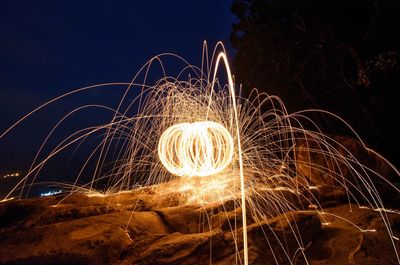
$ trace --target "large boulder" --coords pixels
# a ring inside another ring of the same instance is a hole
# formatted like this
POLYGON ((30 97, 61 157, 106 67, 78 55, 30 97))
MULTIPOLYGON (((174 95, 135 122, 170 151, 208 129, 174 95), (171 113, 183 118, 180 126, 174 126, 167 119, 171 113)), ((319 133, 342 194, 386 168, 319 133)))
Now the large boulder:
POLYGON ((400 198, 398 190, 399 188, 400 178, 388 162, 376 153, 366 147, 359 141, 353 138, 341 136, 326 136, 324 139, 307 137, 298 140, 294 149, 296 165, 299 175, 296 177, 298 182, 306 186, 311 185, 325 189, 334 189, 326 187, 336 187, 337 194, 334 196, 342 198, 343 191, 346 193, 347 199, 353 201, 372 200, 376 200, 381 194, 385 194, 381 199, 387 202, 388 205, 395 205, 399 202, 400 198))

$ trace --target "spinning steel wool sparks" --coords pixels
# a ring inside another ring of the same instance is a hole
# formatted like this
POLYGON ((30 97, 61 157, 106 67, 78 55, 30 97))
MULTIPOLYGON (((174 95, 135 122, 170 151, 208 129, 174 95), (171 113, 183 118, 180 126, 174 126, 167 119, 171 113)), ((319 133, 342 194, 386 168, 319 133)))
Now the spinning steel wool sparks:
POLYGON ((234 149, 234 145, 232 137, 226 128, 220 124, 208 121, 189 123, 182 123, 171 126, 161 135, 158 146, 158 154, 163 165, 172 173, 179 176, 200 176, 200 177, 212 175, 220 172, 226 168, 232 160, 234 149))
MULTIPOLYGON (((12 129, 31 115, 57 100, 98 87, 124 87, 124 94, 116 108, 99 105, 86 105, 73 110, 59 121, 46 138, 38 152, 28 173, 4 200, 16 195, 18 190, 21 196, 27 193, 49 161, 72 146, 76 146, 75 153, 89 138, 98 140, 87 159, 81 166, 71 185, 64 184, 63 189, 72 193, 85 192, 92 196, 97 193, 103 196, 145 187, 151 187, 156 195, 179 193, 180 203, 206 206, 213 203, 222 204, 227 201, 232 201, 236 207, 240 207, 242 235, 235 235, 236 264, 248 264, 247 220, 248 216, 259 223, 272 217, 296 211, 314 211, 323 221, 326 215, 314 193, 321 187, 312 177, 317 174, 329 177, 329 182, 346 194, 348 200, 373 209, 385 209, 372 179, 375 178, 390 185, 396 192, 400 191, 380 174, 361 162, 335 138, 323 133, 315 122, 307 116, 310 112, 328 115, 341 121, 354 137, 358 137, 348 124, 333 114, 320 110, 307 110, 289 114, 280 98, 253 90, 248 99, 237 94, 240 88, 235 86, 223 45, 218 43, 209 63, 207 46, 203 46, 203 61, 200 69, 188 64, 176 78, 166 75, 152 85, 146 83, 147 74, 154 62, 161 62, 161 56, 154 57, 139 71, 145 75, 143 82, 138 82, 138 75, 129 83, 119 83, 98 85, 77 89, 44 104, 21 119, 0 135, 0 140, 12 129), (52 138, 63 121, 88 108, 94 108, 112 112, 113 116, 109 122, 71 132, 69 136, 62 140, 48 153, 43 154, 47 143, 52 138), (98 184, 107 182, 107 190, 102 192, 96 190, 98 184), (85 184, 79 183, 85 173, 92 178, 85 184), (220 68, 226 69, 226 76, 219 73, 220 68), (189 77, 187 81, 181 81, 187 72, 189 77), (139 94, 130 99, 132 91, 139 94), (219 80, 226 80, 227 85, 221 84, 219 80), (318 163, 312 159, 319 156, 318 163), (244 251, 239 250, 239 243, 244 251)), ((396 237, 390 227, 386 213, 382 210, 380 213, 393 247, 397 261, 400 262, 395 243, 396 237)), ((295 226, 291 228, 299 249, 294 255, 301 255, 306 261, 305 248, 295 226)), ((287 263, 292 264, 294 259, 279 238, 275 238, 285 254, 287 263)), ((360 139, 363 148, 374 154, 398 175, 398 171, 388 161, 365 146, 360 139)), ((359 228, 361 232, 372 232, 367 229, 359 228)), ((229 227, 236 227, 236 220, 229 227)))

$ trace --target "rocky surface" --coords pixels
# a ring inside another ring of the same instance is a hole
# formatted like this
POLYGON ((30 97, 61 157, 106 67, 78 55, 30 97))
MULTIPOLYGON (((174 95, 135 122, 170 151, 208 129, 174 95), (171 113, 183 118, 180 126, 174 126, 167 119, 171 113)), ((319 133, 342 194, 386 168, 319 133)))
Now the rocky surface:
MULTIPOLYGON (((203 206, 182 204, 182 194, 172 192, 170 187, 168 193, 162 193, 163 187, 154 188, 150 187, 106 196, 99 194, 86 195, 78 193, 31 199, 0 202, 0 264, 16 265, 27 264, 133 264, 141 265, 176 264, 190 265, 213 264, 219 265, 240 264, 243 256, 243 244, 242 213, 239 202, 234 200, 203 206)), ((396 251, 400 252, 400 230, 399 193, 390 188, 389 182, 380 178, 373 180, 387 210, 375 209, 360 206, 374 204, 361 196, 349 197, 349 191, 327 175, 308 167, 309 164, 339 167, 344 165, 331 165, 329 161, 315 153, 309 153, 299 144, 297 160, 299 164, 299 169, 310 182, 301 186, 302 177, 298 179, 300 195, 285 189, 279 191, 269 190, 258 196, 271 196, 287 202, 294 207, 286 207, 285 202, 272 208, 267 218, 259 219, 247 214, 248 249, 250 265, 284 264, 339 265, 343 264, 376 265, 400 264, 396 251)), ((392 182, 389 170, 379 159, 367 157, 369 152, 361 152, 359 144, 346 138, 337 140, 361 160, 392 182)), ((341 167, 343 179, 351 179, 350 172, 341 167)), ((369 192, 361 185, 360 194, 369 192)), ((347 152, 337 147, 343 156, 347 152)), ((309 141, 308 146, 314 145, 309 141)))
MULTIPOLYGON (((178 206, 172 196, 159 196, 149 189, 108 196, 88 196, 81 194, 4 202, 0 204, 0 264, 178 264, 236 264, 243 254, 242 244, 241 211, 234 202, 229 201, 222 205, 209 205, 205 207, 186 205, 178 206)), ((399 249, 399 241, 389 236, 381 217, 382 212, 362 208, 350 204, 338 204, 323 211, 305 210, 290 212, 257 222, 249 218, 248 231, 250 264, 308 264, 327 264, 397 264, 394 248, 399 249)), ((389 219, 387 225, 396 237, 400 237, 400 219, 397 213, 385 213, 389 219)))

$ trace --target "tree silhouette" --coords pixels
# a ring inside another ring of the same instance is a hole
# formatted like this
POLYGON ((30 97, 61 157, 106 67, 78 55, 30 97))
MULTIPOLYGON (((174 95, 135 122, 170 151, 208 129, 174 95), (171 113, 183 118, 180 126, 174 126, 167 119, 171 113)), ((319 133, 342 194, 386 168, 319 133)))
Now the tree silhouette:
MULTIPOLYGON (((397 162, 400 156, 398 149, 400 142, 398 135, 400 124, 398 116, 398 104, 400 85, 400 1, 392 0, 234 0, 230 9, 237 16, 237 22, 232 26, 231 43, 237 51, 233 63, 237 81, 243 84, 246 93, 255 86, 259 90, 281 97, 286 103, 289 110, 294 111, 306 108, 320 108, 337 113, 350 123, 370 144, 397 162)), ((333 133, 343 133, 336 125, 321 119, 320 124, 333 133)))

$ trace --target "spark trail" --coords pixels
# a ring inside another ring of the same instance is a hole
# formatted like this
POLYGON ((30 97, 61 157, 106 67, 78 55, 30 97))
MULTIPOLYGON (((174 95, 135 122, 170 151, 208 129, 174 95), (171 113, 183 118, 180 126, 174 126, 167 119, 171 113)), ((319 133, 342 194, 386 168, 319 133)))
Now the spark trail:
MULTIPOLYGON (((194 204, 206 207, 211 204, 221 204, 232 200, 241 211, 243 257, 239 255, 240 251, 238 235, 235 234, 237 258, 236 263, 248 265, 249 261, 248 252, 247 217, 251 216, 256 222, 295 211, 311 211, 318 214, 322 220, 326 215, 315 193, 319 191, 321 182, 314 180, 316 175, 329 176, 328 182, 345 193, 348 200, 361 206, 375 209, 379 212, 390 236, 396 258, 400 265, 399 255, 394 241, 396 237, 391 229, 386 211, 383 202, 375 185, 376 178, 388 185, 399 194, 399 189, 378 172, 359 161, 339 140, 323 132, 308 114, 313 113, 328 115, 333 119, 339 119, 352 135, 368 150, 351 126, 334 114, 321 110, 306 110, 294 113, 288 113, 283 102, 277 97, 253 90, 247 98, 241 97, 235 84, 223 45, 219 42, 209 58, 206 44, 204 44, 202 66, 197 68, 176 55, 164 54, 152 58, 129 83, 112 83, 81 88, 65 94, 45 103, 16 122, 0 136, 0 141, 17 126, 21 126, 25 120, 46 107, 72 95, 101 87, 120 87, 124 93, 116 107, 96 104, 86 105, 72 110, 58 121, 45 139, 37 153, 29 171, 0 203, 18 195, 27 196, 32 186, 39 182, 41 173, 48 163, 60 155, 73 149, 72 155, 79 151, 88 142, 95 142, 87 158, 78 168, 78 173, 72 177, 71 184, 56 183, 72 193, 86 193, 90 196, 107 196, 151 186, 156 194, 180 193, 181 204, 194 204), (72 131, 66 138, 56 138, 61 123, 92 107, 113 113, 110 122, 72 131), (185 63, 183 71, 174 77, 167 75, 162 59, 171 56, 185 63), (154 83, 148 84, 148 74, 157 62, 161 65, 163 77, 154 83), (47 151, 46 147, 52 139, 58 143, 47 151), (221 80, 227 80, 225 85, 221 80)), ((298 246, 296 253, 307 259, 304 246, 297 227, 291 227, 298 246)), ((293 264, 293 257, 278 238, 278 243, 286 257, 288 263, 293 264)), ((399 172, 386 160, 377 153, 374 154, 399 176, 399 172)), ((236 220, 231 226, 232 232, 236 230, 236 220)))

